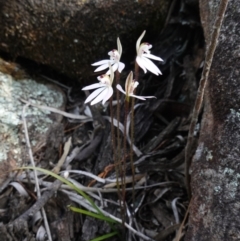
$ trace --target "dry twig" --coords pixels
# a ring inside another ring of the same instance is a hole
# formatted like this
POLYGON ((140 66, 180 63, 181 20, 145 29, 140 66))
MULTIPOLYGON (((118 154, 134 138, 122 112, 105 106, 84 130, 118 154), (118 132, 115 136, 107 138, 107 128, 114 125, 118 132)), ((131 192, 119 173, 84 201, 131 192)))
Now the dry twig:
MULTIPOLYGON (((33 167, 35 167, 35 163, 33 157, 33 155, 29 138, 28 130, 26 121, 25 116, 25 111, 29 104, 27 103, 23 108, 22 113, 22 117, 24 129, 25 136, 27 147, 28 147, 29 155, 30 160, 33 167)), ((52 241, 52 238, 49 226, 48 221, 46 217, 46 213, 44 207, 43 209, 43 205, 41 209, 45 226, 49 241, 52 241)), ((39 185, 37 174, 35 169, 32 171, 34 172, 35 184, 37 192, 37 196, 39 200, 41 198, 41 194, 40 190, 39 185)), ((17 223, 16 219, 14 222, 17 223)), ((20 219, 22 217, 21 215, 20 219)), ((25 217, 27 217, 26 215, 25 217)))

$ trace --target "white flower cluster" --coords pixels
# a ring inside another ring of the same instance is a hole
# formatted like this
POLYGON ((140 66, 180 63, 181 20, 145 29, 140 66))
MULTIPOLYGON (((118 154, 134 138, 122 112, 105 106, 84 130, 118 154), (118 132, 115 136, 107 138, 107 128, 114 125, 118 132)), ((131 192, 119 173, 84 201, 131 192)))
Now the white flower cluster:
MULTIPOLYGON (((99 66, 94 72, 101 71, 108 68, 110 69, 104 74, 98 77, 99 83, 93 84, 85 87, 81 90, 86 90, 97 89, 91 93, 85 101, 85 103, 91 102, 91 106, 102 101, 103 106, 109 98, 110 99, 113 93, 112 85, 114 78, 114 72, 117 71, 121 73, 125 66, 120 60, 122 53, 122 47, 119 38, 117 40, 117 49, 118 50, 114 49, 108 53, 111 59, 102 60, 92 64, 92 66, 99 66)), ((162 74, 157 66, 149 59, 160 61, 164 61, 161 58, 151 54, 150 51, 152 45, 148 43, 141 43, 141 41, 144 36, 146 31, 144 31, 137 41, 136 46, 136 53, 137 51, 136 61, 140 68, 142 68, 145 74, 148 70, 149 71, 156 75, 162 74)), ((115 87, 120 91, 128 97, 126 98, 133 97, 143 100, 146 100, 146 98, 156 98, 153 96, 140 96, 134 95, 134 91, 136 87, 137 87, 139 83, 133 79, 133 74, 131 71, 126 80, 125 87, 125 92, 119 84, 115 87)))

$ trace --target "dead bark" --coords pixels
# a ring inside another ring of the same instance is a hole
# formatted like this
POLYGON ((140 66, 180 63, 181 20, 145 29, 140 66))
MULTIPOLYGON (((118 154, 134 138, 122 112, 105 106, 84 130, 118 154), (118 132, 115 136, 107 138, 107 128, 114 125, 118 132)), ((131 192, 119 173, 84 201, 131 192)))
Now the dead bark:
MULTIPOLYGON (((201 126, 200 136, 198 146, 193 159, 191 168, 192 190, 192 198, 190 206, 190 214, 188 231, 185 240, 204 241, 219 241, 240 240, 240 224, 239 215, 240 207, 239 203, 240 193, 239 181, 240 175, 239 155, 240 143, 240 83, 239 79, 240 75, 239 69, 240 49, 240 13, 239 15, 240 4, 239 0, 233 0, 229 2, 221 31, 219 40, 214 57, 205 94, 204 114, 201 126)), ((201 16, 207 44, 208 44, 211 28, 219 2, 215 0, 200 0, 200 6, 201 16)))
POLYGON ((33 60, 39 63, 48 65, 60 72, 66 74, 71 77, 83 77, 88 76, 93 70, 89 65, 103 58, 107 58, 107 52, 116 47, 116 40, 118 36, 122 38, 124 54, 131 50, 135 54, 135 42, 144 29, 148 29, 148 34, 153 33, 160 32, 165 19, 170 1, 160 0, 144 0, 140 1, 126 0, 117 1, 113 0, 102 0, 98 1, 94 0, 56 0, 52 1, 26 0, 12 0, 10 1, 0 0, 0 49, 9 53, 15 57, 20 56, 33 60))

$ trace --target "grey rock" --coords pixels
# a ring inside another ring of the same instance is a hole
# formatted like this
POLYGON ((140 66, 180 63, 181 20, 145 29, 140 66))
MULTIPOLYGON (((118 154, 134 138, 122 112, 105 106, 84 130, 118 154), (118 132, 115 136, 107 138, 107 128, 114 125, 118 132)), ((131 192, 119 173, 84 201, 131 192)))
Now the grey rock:
POLYGON ((137 39, 146 28, 149 41, 161 31, 167 14, 169 5, 172 1, 164 0, 123 0, 119 1, 113 0, 66 0, 44 1, 33 0, 29 1, 25 0, 20 1, 16 0, 8 1, 0 0, 0 49, 9 53, 14 57, 21 56, 49 66, 60 72, 72 77, 81 79, 87 77, 92 73, 93 69, 89 64, 108 57, 107 53, 111 50, 117 48, 116 43, 117 37, 120 37, 123 45, 123 55, 132 59, 136 53, 135 46, 137 39))
MULTIPOLYGON (((17 166, 21 164, 24 161, 28 161, 28 151, 26 147, 26 142, 24 133, 22 115, 24 103, 19 99, 31 100, 32 103, 49 106, 60 109, 63 109, 65 102, 65 97, 63 92, 59 89, 53 86, 38 82, 32 79, 28 78, 20 80, 15 80, 11 75, 0 73, 0 144, 0 163, 9 160, 14 160, 17 166)), ((27 123, 30 141, 33 148, 40 145, 41 142, 45 141, 45 136, 50 127, 57 122, 61 121, 61 116, 51 113, 48 111, 39 109, 35 107, 30 106, 26 109, 25 118, 27 123)))

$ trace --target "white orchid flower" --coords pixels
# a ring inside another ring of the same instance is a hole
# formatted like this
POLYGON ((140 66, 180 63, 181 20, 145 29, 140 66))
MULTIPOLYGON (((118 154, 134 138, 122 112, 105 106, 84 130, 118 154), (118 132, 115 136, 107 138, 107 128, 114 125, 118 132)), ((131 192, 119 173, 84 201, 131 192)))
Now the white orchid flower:
POLYGON ((109 63, 110 71, 110 76, 106 74, 97 77, 97 79, 101 82, 94 84, 90 85, 83 88, 82 90, 87 90, 96 89, 95 91, 91 93, 85 101, 84 103, 87 103, 91 101, 91 105, 97 104, 98 103, 102 101, 103 106, 104 105, 108 99, 112 96, 113 92, 113 90, 112 86, 114 75, 111 67, 109 63))
MULTIPOLYGON (((102 60, 92 64, 92 66, 99 66, 94 72, 102 71, 103 70, 109 67, 109 61, 112 67, 114 73, 117 69, 118 70, 120 74, 121 73, 125 66, 125 64, 121 62, 120 61, 121 56, 122 52, 122 46, 119 38, 117 38, 117 42, 118 50, 114 49, 109 52, 108 53, 109 57, 110 55, 110 60, 102 60)), ((108 70, 106 74, 110 75, 110 70, 108 70)))
POLYGON ((142 100, 146 100, 146 98, 157 98, 154 96, 138 96, 134 94, 134 90, 135 90, 139 83, 140 82, 138 82, 134 80, 133 79, 133 72, 131 71, 128 76, 125 83, 125 92, 119 84, 115 87, 124 94, 126 95, 126 100, 129 101, 129 97, 134 97, 142 100))
POLYGON ((145 29, 144 31, 137 41, 136 46, 137 55, 136 60, 137 63, 143 70, 145 74, 147 71, 148 70, 156 75, 162 74, 159 68, 150 60, 148 59, 151 59, 159 61, 163 61, 161 58, 151 54, 149 50, 150 49, 152 48, 152 45, 148 43, 144 43, 140 44, 140 43, 146 32, 145 29))

